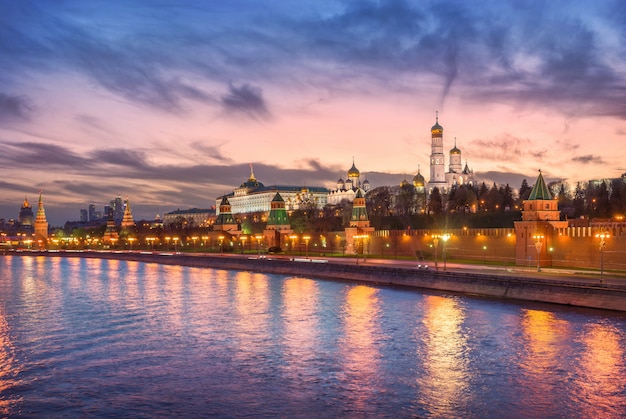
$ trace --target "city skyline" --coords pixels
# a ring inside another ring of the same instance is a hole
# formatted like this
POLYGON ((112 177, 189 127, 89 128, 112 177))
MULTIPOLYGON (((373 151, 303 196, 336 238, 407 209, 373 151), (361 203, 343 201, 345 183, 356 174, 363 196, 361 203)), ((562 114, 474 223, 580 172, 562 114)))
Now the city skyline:
POLYGON ((479 180, 518 187, 524 177, 532 185, 540 168, 548 179, 562 179, 572 183, 596 178, 617 177, 626 171, 626 106, 623 99, 626 88, 626 5, 619 1, 530 3, 506 2, 269 2, 239 1, 224 3, 187 2, 182 6, 166 2, 131 1, 122 3, 65 1, 61 2, 3 2, 0 6, 0 65, 0 166, 5 174, 0 181, 0 217, 16 217, 25 195, 32 201, 41 189, 50 225, 60 225, 90 203, 101 205, 118 196, 130 199, 135 219, 147 219, 180 208, 205 208, 246 180, 251 162, 261 183, 332 187, 353 162, 374 187, 412 179, 419 167, 428 180, 431 128, 438 110, 446 154, 456 143, 479 180))

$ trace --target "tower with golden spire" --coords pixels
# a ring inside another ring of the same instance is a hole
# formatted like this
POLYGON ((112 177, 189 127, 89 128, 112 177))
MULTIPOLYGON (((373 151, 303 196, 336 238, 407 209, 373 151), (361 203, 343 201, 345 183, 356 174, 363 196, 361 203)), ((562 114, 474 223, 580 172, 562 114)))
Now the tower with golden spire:
POLYGON ((48 235, 48 224, 45 213, 42 196, 42 191, 39 195, 38 208, 34 224, 34 228, 35 240, 41 240, 44 244, 47 243, 48 235))
POLYGON ((125 202, 125 207, 122 221, 121 222, 121 228, 124 229, 131 229, 135 227, 135 223, 134 220, 130 206, 129 200, 127 198, 125 202))

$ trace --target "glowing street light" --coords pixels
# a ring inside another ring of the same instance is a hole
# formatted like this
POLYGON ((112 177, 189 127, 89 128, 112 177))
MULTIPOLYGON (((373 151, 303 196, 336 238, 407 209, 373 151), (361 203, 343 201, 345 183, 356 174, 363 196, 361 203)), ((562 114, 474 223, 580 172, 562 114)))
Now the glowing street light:
POLYGON ((450 234, 446 233, 447 234, 442 235, 441 239, 443 240, 443 255, 444 265, 443 270, 446 271, 446 245, 447 241, 451 238, 450 234))
POLYGON ((172 238, 168 236, 166 237, 165 238, 167 245, 167 250, 169 253, 169 243, 171 239, 172 238))
POLYGON ((145 239, 151 246, 151 250, 154 251, 154 241, 157 239, 154 237, 146 237, 146 239, 145 239))
POLYGON ((207 245, 206 243, 209 238, 208 236, 202 236, 203 243, 204 249, 205 254, 208 250, 207 249, 207 245))
POLYGON ((257 241, 257 255, 260 255, 260 248, 261 240, 264 238, 262 237, 264 236, 256 234, 255 237, 257 241))
POLYGON ((302 237, 305 241, 306 249, 306 256, 308 259, 308 248, 310 237, 311 236, 306 235, 302 237))
POLYGON ((198 239, 198 237, 196 236, 194 236, 191 238, 193 242, 193 250, 195 253, 196 247, 196 242, 198 239))
POLYGON ((133 237, 128 237, 127 240, 129 243, 131 253, 132 252, 132 248, 133 242, 137 239, 133 237))
POLYGON ((217 238, 219 239, 220 249, 220 254, 224 253, 223 252, 223 243, 224 237, 225 236, 221 235, 217 238))
POLYGON ((172 239, 174 243, 175 248, 174 252, 177 253, 177 244, 180 239, 178 238, 180 237, 173 237, 172 239))
POLYGON ((600 274, 600 282, 602 285, 603 281, 604 259, 604 249, 606 245, 606 243, 605 239, 610 237, 609 233, 602 232, 595 235, 596 238, 600 238, 599 248, 601 257, 600 274))
POLYGON ((544 235, 534 235, 532 238, 536 240, 535 245, 536 250, 537 254, 537 272, 540 272, 540 257, 543 244, 542 240, 544 239, 544 235))
POLYGON ((244 254, 245 246, 245 242, 247 239, 247 237, 245 236, 241 236, 240 241, 241 239, 241 242, 242 252, 240 253, 244 254))
POLYGON ((297 235, 290 235, 289 237, 291 240, 291 249, 292 257, 294 256, 294 252, 295 242, 298 237, 297 235))
POLYGON ((435 269, 437 272, 438 268, 437 254, 439 241, 439 236, 434 235, 433 238, 433 243, 435 254, 434 253, 435 265, 435 269))

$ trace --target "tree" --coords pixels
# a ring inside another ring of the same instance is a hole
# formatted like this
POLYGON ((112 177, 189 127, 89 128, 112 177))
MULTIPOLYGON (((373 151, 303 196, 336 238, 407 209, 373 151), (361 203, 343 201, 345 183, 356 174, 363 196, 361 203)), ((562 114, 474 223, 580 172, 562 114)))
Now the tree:
POLYGON ((585 212, 585 191, 579 181, 575 189, 573 202, 574 212, 574 217, 578 218, 578 217, 582 216, 585 212))
POLYGON ((528 199, 532 190, 532 189, 529 185, 526 179, 523 179, 523 180, 518 193, 518 205, 521 207, 523 201, 524 201, 528 199))
POLYGON ((368 212, 371 216, 381 217, 385 217, 390 215, 391 199, 391 193, 389 187, 385 186, 373 189, 367 193, 366 198, 366 204, 368 212))
POLYGON ((430 195, 430 198, 428 206, 428 212, 432 214, 437 214, 441 213, 443 208, 442 201, 442 197, 438 187, 434 187, 430 195))
POLYGON ((412 214, 415 207, 415 190, 414 186, 408 183, 404 183, 406 184, 401 185, 397 198, 395 208, 397 215, 402 216, 407 216, 412 214))

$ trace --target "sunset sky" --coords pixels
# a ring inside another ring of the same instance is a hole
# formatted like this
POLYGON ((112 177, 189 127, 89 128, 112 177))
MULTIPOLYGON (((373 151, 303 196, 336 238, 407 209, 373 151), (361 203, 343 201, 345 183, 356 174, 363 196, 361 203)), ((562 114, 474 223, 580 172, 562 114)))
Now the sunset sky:
POLYGON ((55 226, 79 218, 79 209, 93 202, 99 210, 115 196, 129 197, 136 220, 191 207, 206 208, 247 179, 251 163, 257 179, 267 185, 334 186, 338 178, 344 178, 353 161, 372 186, 395 185, 414 176, 420 166, 428 181, 431 128, 438 110, 446 152, 456 144, 479 180, 518 187, 525 177, 532 185, 540 168, 548 180, 564 179, 574 185, 577 181, 620 176, 626 169, 626 1, 603 1, 282 1, 22 1, 0 0, 0 218, 16 218, 25 195, 35 207, 39 190, 43 191, 48 220, 55 226))

